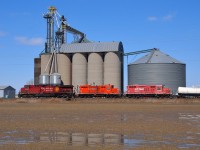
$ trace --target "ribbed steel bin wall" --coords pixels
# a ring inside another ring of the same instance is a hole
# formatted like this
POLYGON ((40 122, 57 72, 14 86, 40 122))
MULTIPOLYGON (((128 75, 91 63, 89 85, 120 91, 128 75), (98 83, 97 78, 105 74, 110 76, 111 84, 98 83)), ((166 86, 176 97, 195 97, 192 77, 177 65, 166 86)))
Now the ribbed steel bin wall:
POLYGON ((106 54, 104 58, 104 84, 112 84, 120 90, 121 90, 122 77, 121 72, 121 59, 118 54, 111 52, 110 52, 106 54))
POLYGON ((129 85, 134 84, 148 84, 146 85, 153 84, 162 84, 169 88, 173 89, 173 93, 176 93, 178 89, 178 87, 185 87, 186 85, 186 65, 184 64, 173 63, 159 64, 152 64, 149 63, 145 64, 129 64, 128 67, 128 83, 129 85))
POLYGON ((92 84, 99 85, 103 85, 103 58, 101 54, 102 53, 91 53, 90 55, 89 53, 88 62, 88 84, 94 85, 92 84))
MULTIPOLYGON (((47 73, 48 75, 50 72, 50 66, 49 64, 45 73, 45 69, 51 57, 51 54, 42 54, 41 57, 41 74, 47 73)), ((51 64, 51 63, 50 62, 50 64, 51 64)))
POLYGON ((87 84, 87 59, 86 55, 79 53, 75 53, 72 58, 72 83, 75 88, 77 88, 78 85, 83 85, 87 84))
POLYGON ((39 76, 39 84, 43 85, 47 85, 50 84, 50 78, 49 74, 43 74, 39 76))
POLYGON ((61 75, 57 73, 54 73, 50 75, 50 84, 53 85, 61 85, 61 75))
POLYGON ((67 54, 57 54, 57 60, 58 68, 58 72, 61 76, 61 80, 64 85, 71 85, 72 83, 72 65, 70 56, 67 54))

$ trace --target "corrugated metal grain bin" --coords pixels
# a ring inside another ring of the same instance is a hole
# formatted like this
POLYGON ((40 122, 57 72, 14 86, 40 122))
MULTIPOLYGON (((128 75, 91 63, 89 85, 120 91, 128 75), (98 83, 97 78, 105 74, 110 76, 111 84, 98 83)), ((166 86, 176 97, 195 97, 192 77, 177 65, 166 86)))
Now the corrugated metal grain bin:
POLYGON ((134 84, 144 84, 148 85, 153 84, 160 84, 164 85, 169 88, 171 88, 174 94, 175 94, 180 86, 182 87, 186 86, 186 65, 175 59, 165 54, 158 50, 156 50, 151 53, 128 65, 128 83, 129 85, 134 84))
POLYGON ((117 54, 113 52, 110 52, 106 54, 104 58, 104 84, 111 84, 118 88, 120 91, 121 89, 121 83, 123 79, 122 80, 121 67, 121 63, 122 65, 121 59, 118 54, 117 54))
POLYGON ((64 85, 71 85, 72 83, 72 67, 71 58, 69 54, 57 54, 57 60, 58 68, 58 72, 61 76, 61 80, 64 85))
POLYGON ((57 73, 54 73, 50 75, 50 84, 53 85, 61 85, 61 75, 57 73))
POLYGON ((50 84, 50 78, 49 74, 44 74, 46 73, 42 74, 39 76, 39 84, 43 85, 47 85, 50 84))
POLYGON ((87 58, 85 54, 77 53, 75 53, 72 58, 72 83, 75 88, 79 85, 83 85, 87 84, 87 58))
POLYGON ((88 84, 95 85, 103 85, 103 58, 101 54, 102 53, 91 53, 88 58, 88 84))

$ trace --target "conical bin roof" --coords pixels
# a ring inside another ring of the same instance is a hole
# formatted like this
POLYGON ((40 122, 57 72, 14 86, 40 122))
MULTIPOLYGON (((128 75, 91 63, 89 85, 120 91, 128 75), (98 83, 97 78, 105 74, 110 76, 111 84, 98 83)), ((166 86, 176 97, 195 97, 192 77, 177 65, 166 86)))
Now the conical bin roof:
POLYGON ((152 63, 172 63, 185 64, 181 62, 164 53, 159 50, 155 50, 150 53, 146 55, 141 58, 140 58, 134 62, 129 65, 133 64, 137 64, 152 63))

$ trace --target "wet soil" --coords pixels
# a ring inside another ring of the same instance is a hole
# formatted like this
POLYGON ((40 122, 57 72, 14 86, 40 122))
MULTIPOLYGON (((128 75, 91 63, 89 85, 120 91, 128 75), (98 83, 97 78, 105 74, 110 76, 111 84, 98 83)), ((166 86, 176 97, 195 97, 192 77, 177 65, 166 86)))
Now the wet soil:
POLYGON ((64 99, 24 99, 0 100, 0 149, 84 149, 136 149, 140 150, 147 149, 200 149, 200 99, 102 99, 79 99, 68 101, 64 99))

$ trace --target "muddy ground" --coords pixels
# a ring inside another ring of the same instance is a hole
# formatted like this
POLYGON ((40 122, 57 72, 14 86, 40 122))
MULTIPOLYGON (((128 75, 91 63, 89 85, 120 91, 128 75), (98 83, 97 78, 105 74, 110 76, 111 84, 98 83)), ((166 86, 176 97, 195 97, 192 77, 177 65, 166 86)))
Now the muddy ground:
POLYGON ((39 150, 48 149, 61 149, 59 150, 68 149, 128 149, 145 150, 162 149, 166 150, 171 149, 200 149, 200 99, 106 99, 96 98, 94 99, 78 99, 67 101, 64 99, 26 99, 0 100, 0 149, 10 150, 16 150, 35 149, 39 150))

